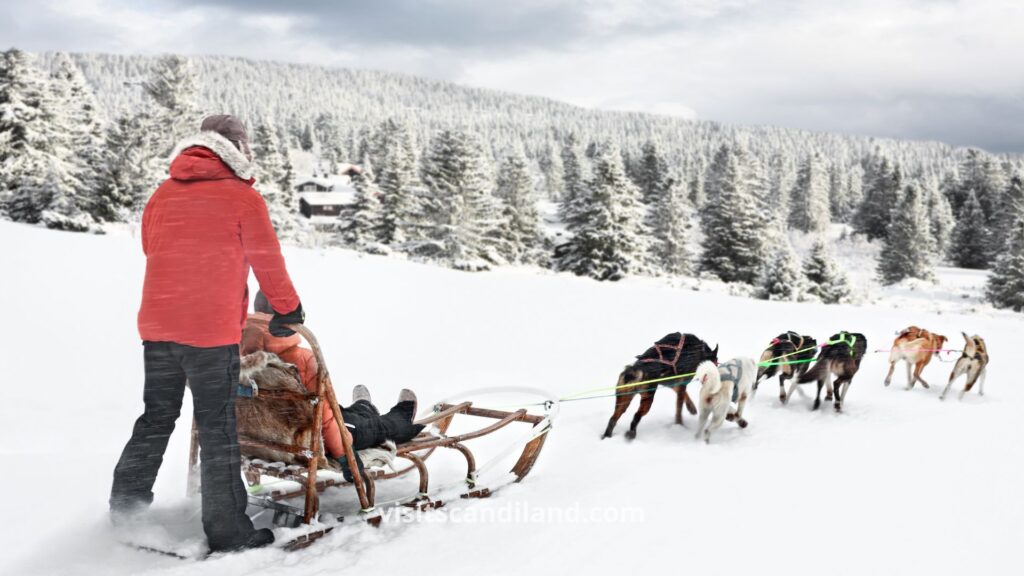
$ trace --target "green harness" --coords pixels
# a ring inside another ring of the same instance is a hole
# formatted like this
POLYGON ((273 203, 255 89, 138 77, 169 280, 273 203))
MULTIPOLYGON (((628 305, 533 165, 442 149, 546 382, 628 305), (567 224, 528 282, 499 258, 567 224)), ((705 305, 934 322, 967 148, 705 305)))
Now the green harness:
POLYGON ((829 340, 825 345, 847 344, 851 357, 855 355, 854 348, 856 341, 856 336, 844 331, 838 334, 836 340, 829 340))

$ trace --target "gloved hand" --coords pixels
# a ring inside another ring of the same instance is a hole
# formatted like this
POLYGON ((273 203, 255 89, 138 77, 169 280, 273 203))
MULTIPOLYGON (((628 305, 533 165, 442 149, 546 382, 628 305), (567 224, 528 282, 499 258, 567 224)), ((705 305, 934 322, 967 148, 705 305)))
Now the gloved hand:
MULTIPOLYGON (((343 455, 337 459, 342 471, 344 479, 348 482, 354 482, 354 477, 348 463, 347 457, 343 455)), ((357 466, 361 476, 365 473, 365 471, 363 463, 357 452, 355 456, 357 462, 357 466)))
POLYGON ((276 337, 285 337, 293 335, 295 332, 283 326, 287 324, 304 324, 305 315, 301 303, 295 310, 287 314, 281 314, 275 311, 274 315, 268 326, 270 334, 276 337))

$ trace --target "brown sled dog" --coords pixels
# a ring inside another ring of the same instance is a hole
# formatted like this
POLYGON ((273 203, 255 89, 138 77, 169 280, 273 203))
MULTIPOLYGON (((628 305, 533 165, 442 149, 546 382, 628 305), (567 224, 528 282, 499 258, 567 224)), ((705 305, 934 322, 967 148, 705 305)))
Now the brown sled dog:
POLYGON ((967 377, 965 387, 961 392, 958 398, 962 399, 965 394, 970 391, 974 384, 978 383, 979 395, 983 395, 983 385, 985 380, 987 364, 990 362, 985 341, 978 335, 968 336, 962 332, 965 342, 965 347, 960 357, 955 364, 946 386, 939 399, 943 400, 954 382, 961 374, 967 377))
MULTIPOLYGON (((240 384, 244 386, 256 385, 254 398, 239 396, 236 400, 236 415, 238 431, 240 440, 249 439, 270 444, 309 446, 312 438, 316 405, 303 399, 309 394, 302 384, 296 367, 283 361, 274 354, 263 351, 256 351, 241 358, 240 384), (282 400, 271 400, 259 394, 278 392, 295 394, 294 399, 282 400)), ((274 462, 304 465, 308 463, 305 457, 267 447, 246 445, 242 451, 248 457, 274 462)), ((321 459, 320 466, 327 467, 327 463, 321 459)))
POLYGON ((921 373, 931 360, 933 356, 937 357, 942 353, 937 351, 942 349, 947 341, 946 337, 915 326, 911 326, 901 331, 893 343, 889 358, 890 368, 883 385, 889 386, 891 382, 896 365, 901 360, 907 362, 907 390, 912 389, 916 381, 920 382, 925 388, 929 388, 928 383, 921 377, 921 373))
POLYGON ((684 403, 691 414, 697 414, 697 409, 687 393, 686 387, 697 367, 703 361, 710 360, 717 364, 718 346, 713 350, 703 341, 692 334, 681 334, 677 332, 665 336, 621 372, 616 388, 615 407, 602 438, 610 438, 618 420, 628 407, 634 395, 639 394, 642 400, 625 437, 632 439, 636 437, 636 429, 640 421, 650 410, 659 383, 629 385, 679 375, 690 375, 675 379, 667 380, 659 384, 674 387, 676 395, 675 423, 682 425, 682 408, 684 403))

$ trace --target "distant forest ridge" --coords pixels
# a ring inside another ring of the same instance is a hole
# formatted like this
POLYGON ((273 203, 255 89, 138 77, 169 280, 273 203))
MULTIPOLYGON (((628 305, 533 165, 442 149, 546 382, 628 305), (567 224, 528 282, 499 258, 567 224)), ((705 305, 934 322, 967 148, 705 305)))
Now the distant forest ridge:
MULTIPOLYGON (((474 133, 491 146, 494 158, 501 157, 509 147, 521 145, 529 158, 539 158, 545 150, 557 149, 565 135, 574 133, 584 140, 614 143, 624 150, 638 150, 648 139, 660 143, 670 164, 707 164, 720 144, 742 141, 751 153, 767 161, 777 153, 789 158, 800 158, 816 152, 834 162, 853 165, 872 152, 880 151, 912 172, 938 177, 960 162, 963 150, 941 142, 887 139, 766 126, 734 126, 711 121, 689 120, 646 113, 589 109, 537 96, 527 96, 395 73, 300 64, 248 60, 236 57, 202 56, 190 58, 199 90, 199 108, 211 112, 231 112, 251 122, 268 119, 291 126, 314 123, 320 117, 331 117, 351 139, 391 117, 407 123, 420 149, 438 129, 456 128, 474 133)), ((72 54, 110 119, 130 113, 142 106, 144 97, 138 83, 147 78, 160 56, 96 54, 72 54)), ((44 66, 53 59, 54 53, 40 54, 44 66)), ((1008 159, 1019 159, 1017 155, 994 155, 1008 159)))

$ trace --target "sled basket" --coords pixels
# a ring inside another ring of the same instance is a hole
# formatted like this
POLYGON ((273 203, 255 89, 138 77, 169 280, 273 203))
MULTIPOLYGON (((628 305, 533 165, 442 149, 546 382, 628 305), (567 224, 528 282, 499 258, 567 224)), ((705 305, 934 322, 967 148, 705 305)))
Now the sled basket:
MULTIPOLYGON (((477 484, 478 470, 476 458, 466 443, 516 423, 529 425, 530 429, 517 460, 510 471, 514 482, 519 482, 531 471, 544 445, 553 417, 549 410, 553 402, 544 402, 546 414, 530 414, 525 407, 514 410, 497 410, 478 407, 471 401, 446 401, 435 404, 432 413, 415 422, 429 427, 420 436, 396 447, 395 456, 409 462, 405 467, 394 466, 392 470, 378 469, 352 470, 353 482, 345 482, 336 463, 326 457, 320 432, 323 411, 319 407, 327 403, 339 427, 344 428, 345 424, 319 343, 311 331, 305 325, 292 325, 288 327, 301 335, 314 354, 318 365, 316 394, 285 391, 259 391, 252 399, 263 410, 276 410, 290 402, 310 402, 316 409, 307 411, 312 419, 308 441, 291 444, 270 441, 255 434, 239 434, 245 481, 251 486, 257 486, 264 475, 298 483, 300 487, 289 491, 249 494, 249 504, 275 512, 275 520, 285 516, 292 524, 313 522, 320 514, 320 493, 332 487, 354 488, 365 520, 373 524, 379 523, 380 515, 375 512, 375 482, 404 476, 414 471, 418 476, 418 494, 391 503, 418 508, 434 507, 443 504, 430 497, 430 479, 426 461, 439 448, 457 451, 465 458, 467 468, 463 498, 490 496, 492 489, 477 484), (450 436, 447 433, 455 416, 476 417, 490 421, 482 427, 450 436), (268 461, 261 457, 269 450, 292 455, 291 462, 268 461), (304 497, 304 505, 300 508, 285 502, 304 497)), ((199 451, 198 432, 193 419, 189 454, 188 495, 199 493, 199 451)), ((342 434, 346 461, 355 462, 355 452, 348 435, 342 434)))

